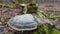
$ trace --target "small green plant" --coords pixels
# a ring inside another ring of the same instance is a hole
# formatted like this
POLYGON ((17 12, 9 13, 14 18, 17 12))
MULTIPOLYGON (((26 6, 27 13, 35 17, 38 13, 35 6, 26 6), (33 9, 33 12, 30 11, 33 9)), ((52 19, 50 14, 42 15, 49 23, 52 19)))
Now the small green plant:
POLYGON ((53 27, 49 24, 42 24, 38 26, 38 30, 32 34, 60 34, 60 31, 59 31, 53 27))

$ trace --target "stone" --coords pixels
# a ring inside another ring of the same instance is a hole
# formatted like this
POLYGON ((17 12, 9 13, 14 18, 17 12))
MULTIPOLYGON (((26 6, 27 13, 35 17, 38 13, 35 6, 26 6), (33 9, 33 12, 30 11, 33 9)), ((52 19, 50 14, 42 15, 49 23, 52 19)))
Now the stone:
POLYGON ((55 26, 56 28, 60 30, 60 24, 59 24, 55 26))

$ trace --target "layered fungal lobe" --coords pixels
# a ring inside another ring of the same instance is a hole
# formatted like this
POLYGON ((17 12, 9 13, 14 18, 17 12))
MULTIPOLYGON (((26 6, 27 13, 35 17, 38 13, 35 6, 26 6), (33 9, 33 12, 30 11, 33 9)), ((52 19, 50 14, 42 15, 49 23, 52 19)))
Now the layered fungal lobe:
POLYGON ((34 17, 30 14, 27 14, 23 15, 19 15, 12 18, 8 21, 8 25, 12 28, 16 30, 20 30, 18 31, 23 30, 33 30, 37 28, 37 23, 34 19, 34 17))

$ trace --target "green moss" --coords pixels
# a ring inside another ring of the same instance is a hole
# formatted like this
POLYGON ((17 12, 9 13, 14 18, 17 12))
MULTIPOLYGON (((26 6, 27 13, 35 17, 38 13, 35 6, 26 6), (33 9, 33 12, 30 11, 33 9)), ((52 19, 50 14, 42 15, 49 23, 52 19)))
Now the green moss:
POLYGON ((60 34, 60 30, 59 32, 57 29, 52 29, 51 34, 60 34))
POLYGON ((23 2, 23 0, 17 0, 19 1, 15 0, 11 0, 16 4, 22 4, 23 2))
POLYGON ((20 4, 23 3, 23 0, 18 0, 18 1, 20 4))
POLYGON ((8 5, 10 4, 5 4, 5 6, 11 8, 15 8, 17 6, 8 5))
POLYGON ((5 18, 0 18, 1 22, 5 22, 5 18))
POLYGON ((48 15, 43 11, 39 10, 41 11, 37 10, 39 11, 37 12, 42 14, 48 19, 60 18, 60 16, 54 16, 48 15))
POLYGON ((8 4, 4 4, 0 3, 0 6, 5 6, 9 8, 15 8, 17 6, 13 6, 8 4))
POLYGON ((60 31, 59 31, 53 27, 49 24, 42 24, 38 26, 38 30, 33 33, 34 34, 60 34, 60 31))
POLYGON ((32 33, 35 34, 37 34, 37 32, 32 33))
POLYGON ((16 0, 12 0, 15 4, 19 4, 16 0))

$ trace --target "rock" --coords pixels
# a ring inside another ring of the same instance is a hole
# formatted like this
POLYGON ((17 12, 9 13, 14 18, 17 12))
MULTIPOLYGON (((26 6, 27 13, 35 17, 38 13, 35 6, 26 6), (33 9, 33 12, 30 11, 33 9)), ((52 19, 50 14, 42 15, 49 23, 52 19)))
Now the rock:
POLYGON ((7 33, 5 32, 9 29, 5 28, 5 27, 0 21, 0 34, 7 33))
POLYGON ((8 25, 14 29, 17 30, 21 31, 19 30, 33 30, 37 28, 37 23, 34 19, 34 17, 30 14, 26 14, 22 15, 18 15, 12 18, 8 21, 8 25))
POLYGON ((3 23, 1 22, 0 22, 1 25, 3 23))
POLYGON ((55 26, 56 28, 60 30, 60 24, 59 24, 55 26))
POLYGON ((0 28, 4 27, 2 24, 2 22, 0 22, 0 28))

